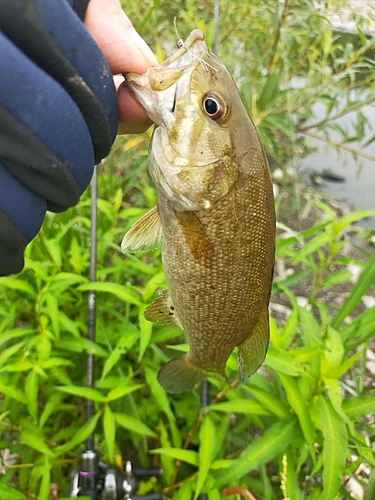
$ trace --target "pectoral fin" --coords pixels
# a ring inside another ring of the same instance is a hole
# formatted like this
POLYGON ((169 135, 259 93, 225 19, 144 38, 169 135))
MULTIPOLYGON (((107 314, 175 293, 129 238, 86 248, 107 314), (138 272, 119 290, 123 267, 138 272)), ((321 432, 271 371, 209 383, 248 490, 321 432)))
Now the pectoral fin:
POLYGON ((137 221, 133 225, 124 237, 121 246, 122 251, 125 253, 136 253, 140 251, 150 251, 160 246, 162 239, 162 227, 158 207, 155 206, 145 214, 137 221))
POLYGON ((176 213, 177 219, 187 245, 195 259, 203 263, 209 263, 214 255, 214 248, 201 222, 197 216, 193 211, 181 211, 176 213))
POLYGON ((164 290, 159 298, 153 302, 150 306, 145 309, 144 314, 145 319, 151 322, 158 323, 162 324, 166 326, 181 327, 180 323, 176 314, 176 312, 167 290, 164 290))
POLYGON ((247 339, 238 346, 237 361, 240 372, 241 379, 243 380, 253 374, 260 366, 263 362, 265 358, 269 342, 269 315, 268 308, 265 308, 261 314, 251 333, 247 339))

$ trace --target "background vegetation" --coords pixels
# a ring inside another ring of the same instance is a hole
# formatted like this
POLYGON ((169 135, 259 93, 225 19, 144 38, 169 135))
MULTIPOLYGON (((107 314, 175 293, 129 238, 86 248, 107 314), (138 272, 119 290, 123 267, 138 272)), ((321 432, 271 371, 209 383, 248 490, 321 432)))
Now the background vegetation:
MULTIPOLYGON (((195 498, 204 491, 210 500, 218 500, 226 495, 233 500, 248 491, 259 500, 290 500, 350 498, 345 486, 351 477, 364 486, 367 500, 375 497, 374 415, 375 398, 373 381, 366 379, 366 350, 375 331, 375 307, 361 308, 361 297, 370 291, 375 279, 375 255, 367 241, 371 234, 359 231, 354 224, 371 213, 365 212, 342 215, 314 193, 301 192, 284 174, 278 184, 279 232, 273 302, 288 304, 287 319, 275 315, 271 322, 271 345, 263 369, 239 386, 234 354, 227 363, 230 384, 212 379, 209 406, 202 412, 199 391, 170 397, 155 380, 160 365, 187 345, 179 329, 155 326, 143 319, 143 310, 165 285, 159 251, 139 256, 122 256, 119 246, 123 235, 133 222, 156 202, 156 194, 147 173, 148 134, 118 138, 108 159, 99 166, 97 312, 96 343, 87 340, 87 291, 93 287, 88 281, 89 255, 89 191, 78 206, 61 215, 48 214, 38 237, 27 248, 25 269, 20 275, 0 279, 0 444, 2 461, 0 465, 0 499, 50 498, 50 483, 55 483, 64 497, 69 473, 77 463, 80 447, 91 431, 104 461, 121 464, 121 456, 143 466, 159 464, 165 469, 160 485, 153 479, 141 484, 141 493, 161 490, 173 500, 195 498), (85 389, 86 353, 96 354, 96 389, 85 389), (87 424, 84 409, 86 396, 95 401, 95 415, 87 424), (302 221, 309 212, 308 224, 288 224, 286 212, 294 209, 293 221, 302 221), (352 285, 349 264, 361 267, 359 279, 352 285), (300 289, 308 299, 304 305, 299 299, 300 289)), ((359 119, 353 136, 341 130, 342 144, 363 139, 367 124, 359 108, 374 99, 374 69, 371 54, 375 39, 364 36, 359 19, 357 44, 347 43, 333 33, 325 16, 308 0, 238 2, 222 0, 219 43, 221 57, 233 73, 259 131, 273 168, 284 172, 308 151, 305 140, 307 132, 326 137, 334 117, 356 109, 359 119), (326 118, 315 124, 311 106, 319 101, 326 107, 326 118)), ((125 7, 129 16, 161 60, 174 49, 176 38, 172 28, 174 15, 182 38, 197 26, 205 32, 209 46, 213 41, 213 3, 205 0, 127 1, 125 7)))

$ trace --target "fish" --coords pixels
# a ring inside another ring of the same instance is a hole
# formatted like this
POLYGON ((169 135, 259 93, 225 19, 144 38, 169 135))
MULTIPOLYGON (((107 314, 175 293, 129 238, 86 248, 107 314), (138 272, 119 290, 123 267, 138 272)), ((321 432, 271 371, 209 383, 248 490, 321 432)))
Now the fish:
POLYGON ((208 50, 202 31, 194 29, 185 41, 180 40, 176 51, 158 66, 152 67, 143 75, 125 74, 127 84, 155 125, 149 148, 149 172, 157 190, 157 204, 131 227, 121 243, 123 252, 148 251, 161 245, 163 267, 168 288, 145 311, 144 316, 148 321, 183 328, 188 340, 190 351, 167 362, 158 372, 158 380, 167 392, 175 393, 193 390, 197 383, 210 376, 225 377, 226 363, 233 350, 237 347, 237 362, 242 380, 253 374, 264 361, 269 343, 269 302, 273 276, 275 245, 275 212, 272 182, 267 159, 254 124, 249 116, 233 78, 218 57, 208 50))

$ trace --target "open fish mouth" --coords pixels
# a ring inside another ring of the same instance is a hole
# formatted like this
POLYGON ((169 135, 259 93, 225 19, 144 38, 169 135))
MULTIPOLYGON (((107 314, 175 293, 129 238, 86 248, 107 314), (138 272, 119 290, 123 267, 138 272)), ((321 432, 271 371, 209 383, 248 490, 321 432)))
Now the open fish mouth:
POLYGON ((126 73, 124 76, 131 90, 143 106, 151 119, 159 126, 162 122, 164 117, 161 114, 161 103, 172 112, 174 111, 174 106, 177 94, 177 82, 178 84, 178 93, 182 95, 190 91, 190 75, 198 64, 207 65, 203 58, 208 52, 207 46, 204 41, 204 36, 201 30, 197 29, 191 32, 186 41, 179 40, 177 44, 178 49, 159 66, 149 68, 145 74, 139 75, 132 73, 126 73), (165 90, 165 97, 161 98, 159 94, 165 90))

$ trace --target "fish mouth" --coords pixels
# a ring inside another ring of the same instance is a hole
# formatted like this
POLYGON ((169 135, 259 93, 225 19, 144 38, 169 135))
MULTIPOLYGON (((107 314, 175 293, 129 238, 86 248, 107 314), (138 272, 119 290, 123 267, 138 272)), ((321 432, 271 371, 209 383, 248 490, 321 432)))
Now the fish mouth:
POLYGON ((162 124, 163 118, 161 112, 161 108, 165 106, 160 106, 161 102, 158 95, 164 91, 171 90, 165 94, 170 102, 166 105, 169 111, 173 113, 177 96, 177 82, 179 93, 188 92, 189 88, 187 84, 189 78, 184 82, 183 76, 191 73, 198 64, 205 64, 202 57, 209 52, 204 41, 204 36, 201 30, 197 29, 192 31, 185 41, 181 40, 177 42, 178 49, 161 64, 158 66, 149 68, 146 73, 139 75, 132 73, 126 73, 124 76, 130 89, 139 101, 144 107, 149 117, 158 125, 162 124), (174 85, 174 89, 170 89, 174 85))

